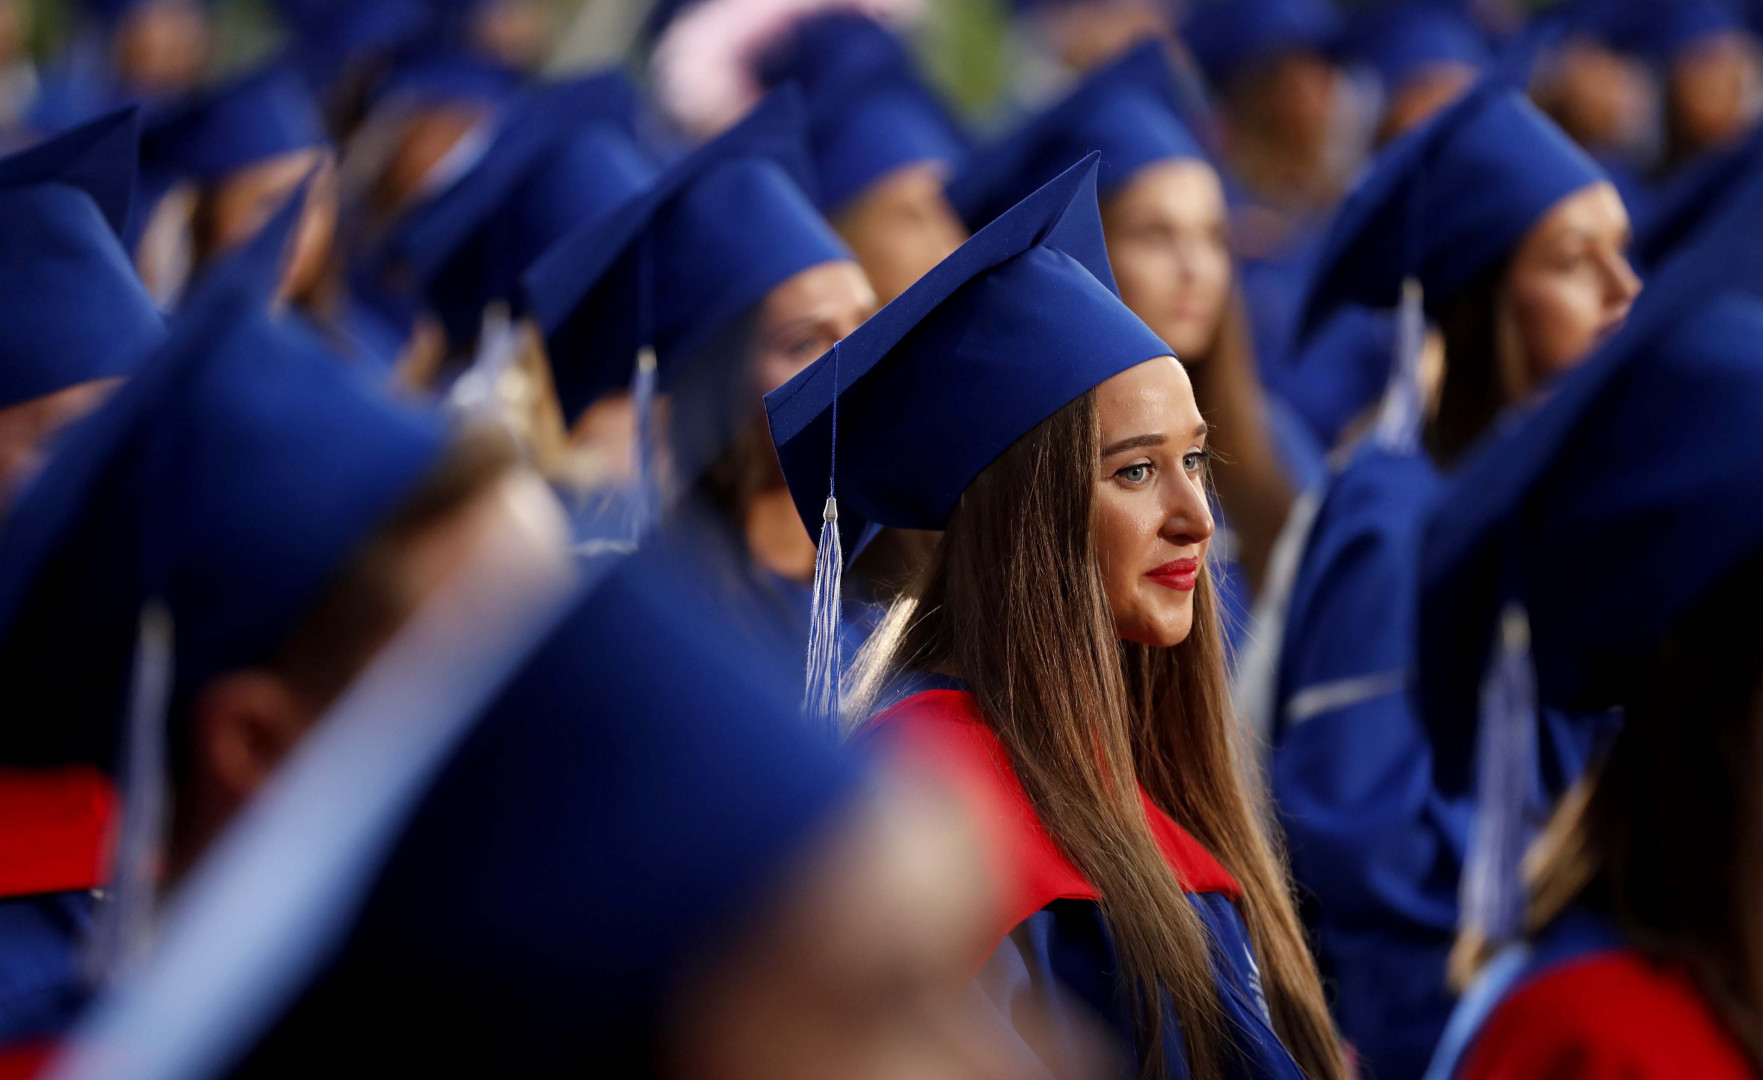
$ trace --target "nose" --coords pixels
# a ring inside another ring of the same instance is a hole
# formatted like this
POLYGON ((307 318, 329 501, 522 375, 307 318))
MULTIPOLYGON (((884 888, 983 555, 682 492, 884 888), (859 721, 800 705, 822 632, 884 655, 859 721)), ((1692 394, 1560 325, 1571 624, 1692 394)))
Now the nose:
POLYGON ((1642 287, 1642 283, 1626 256, 1618 252, 1612 256, 1607 270, 1606 305, 1610 312, 1613 321, 1625 317, 1642 287))
POLYGON ((1159 533, 1162 538, 1178 547, 1198 546, 1210 539, 1215 529, 1211 506, 1202 477, 1183 477, 1171 486, 1172 492, 1159 533))

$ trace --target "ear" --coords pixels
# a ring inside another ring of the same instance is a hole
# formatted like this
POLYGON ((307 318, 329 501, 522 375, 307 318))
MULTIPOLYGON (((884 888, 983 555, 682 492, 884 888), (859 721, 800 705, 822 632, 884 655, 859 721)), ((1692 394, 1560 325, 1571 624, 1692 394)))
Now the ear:
POLYGON ((210 681, 198 695, 190 713, 191 760, 197 775, 190 777, 195 786, 232 807, 249 799, 279 764, 313 721, 311 713, 280 677, 262 670, 250 669, 224 674, 210 681))

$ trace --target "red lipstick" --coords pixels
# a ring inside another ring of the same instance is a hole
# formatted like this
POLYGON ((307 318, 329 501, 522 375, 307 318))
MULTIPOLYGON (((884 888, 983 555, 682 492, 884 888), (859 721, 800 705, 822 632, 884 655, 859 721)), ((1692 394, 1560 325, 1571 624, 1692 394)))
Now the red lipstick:
POLYGON ((1196 587, 1200 564, 1198 558, 1186 558, 1172 561, 1147 572, 1145 576, 1157 584, 1184 592, 1191 591, 1196 587))

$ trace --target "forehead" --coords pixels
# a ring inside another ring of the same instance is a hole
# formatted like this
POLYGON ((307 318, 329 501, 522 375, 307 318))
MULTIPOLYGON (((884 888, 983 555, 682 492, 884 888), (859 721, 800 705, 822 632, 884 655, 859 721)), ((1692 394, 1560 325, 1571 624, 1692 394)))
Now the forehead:
POLYGON ((1164 434, 1173 437, 1186 437, 1202 425, 1203 421, 1194 398, 1191 382, 1182 364, 1172 356, 1163 356, 1140 364, 1114 376, 1096 388, 1096 410, 1104 443, 1143 434, 1164 434))

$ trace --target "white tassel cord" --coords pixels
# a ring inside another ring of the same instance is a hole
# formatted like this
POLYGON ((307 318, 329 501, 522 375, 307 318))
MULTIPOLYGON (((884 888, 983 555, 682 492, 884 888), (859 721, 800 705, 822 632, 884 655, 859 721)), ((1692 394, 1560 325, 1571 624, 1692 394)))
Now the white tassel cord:
POLYGON ((1413 453, 1418 451, 1422 418, 1424 413, 1420 383, 1420 364, 1425 345, 1425 322, 1422 287, 1416 278, 1408 277, 1403 282, 1401 303, 1399 307, 1393 370, 1376 421, 1376 440, 1379 445, 1394 452, 1413 453))
POLYGON ((121 828, 110 884, 95 927, 88 963, 94 979, 110 981, 144 959, 150 941, 157 883, 163 848, 167 785, 165 759, 166 721, 174 674, 174 631, 170 610, 160 601, 149 601, 141 612, 131 684, 127 722, 121 828))
POLYGON ((832 351, 832 391, 830 411, 829 467, 828 497, 823 512, 823 522, 818 542, 811 604, 807 671, 804 710, 810 719, 821 722, 835 739, 839 735, 842 701, 841 580, 843 558, 836 493, 840 345, 835 342, 832 351))
POLYGON ((1483 686, 1476 753, 1477 804, 1461 891, 1463 924, 1493 945, 1515 940, 1522 932, 1525 900, 1520 866, 1532 833, 1526 820, 1528 782, 1534 747, 1536 720, 1535 675, 1529 649, 1529 626, 1524 608, 1513 602, 1502 611, 1497 648, 1483 686))
POLYGON ((825 506, 816 559, 811 604, 807 674, 804 709, 810 718, 823 722, 834 735, 838 732, 842 694, 841 575, 843 560, 836 498, 829 497, 825 506))
POLYGON ((659 497, 656 473, 654 430, 654 406, 657 378, 657 359, 654 347, 645 345, 639 351, 632 382, 632 403, 634 419, 633 474, 628 511, 628 536, 633 548, 653 532, 659 517, 659 497))

